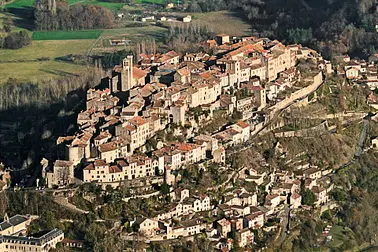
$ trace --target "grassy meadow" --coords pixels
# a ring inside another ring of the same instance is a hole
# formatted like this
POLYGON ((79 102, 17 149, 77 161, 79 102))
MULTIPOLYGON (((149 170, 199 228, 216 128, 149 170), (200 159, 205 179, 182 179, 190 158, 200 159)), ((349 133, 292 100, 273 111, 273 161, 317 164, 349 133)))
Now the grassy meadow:
POLYGON ((40 62, 29 62, 7 63, 0 63, 0 68, 5 71, 0 71, 0 82, 6 82, 9 78, 13 78, 22 81, 29 81, 33 83, 37 83, 40 81, 55 79, 67 76, 71 76, 82 73, 88 70, 86 66, 78 65, 68 63, 53 61, 42 61, 40 62))
MULTIPOLYGON (((164 0, 134 0, 133 2, 136 4, 152 4, 165 5, 166 3, 166 1, 164 0)), ((182 0, 181 1, 179 0, 175 0, 172 2, 176 4, 178 3, 182 3, 182 0)))
POLYGON ((73 5, 79 3, 83 5, 88 4, 90 4, 96 6, 101 6, 108 9, 115 11, 122 8, 125 4, 126 3, 108 2, 96 0, 67 0, 68 4, 69 5, 73 5))
POLYGON ((0 83, 5 81, 9 78, 15 78, 22 81, 30 81, 35 82, 48 79, 57 78, 64 76, 68 76, 85 71, 88 69, 84 66, 57 61, 55 61, 55 58, 70 54, 84 54, 87 49, 91 46, 94 40, 85 39, 87 40, 48 40, 32 41, 32 44, 26 47, 16 50, 10 50, 4 49, 0 50, 0 70, 0 83))
POLYGON ((94 40, 50 40, 46 41, 32 41, 32 44, 17 50, 6 49, 0 50, 0 63, 9 62, 35 61, 41 58, 48 58, 52 59, 69 54, 82 54, 90 47, 94 40))
POLYGON ((72 40, 91 39, 96 39, 101 35, 102 31, 103 30, 87 30, 85 31, 39 31, 33 32, 32 39, 35 40, 72 40))
MULTIPOLYGON (((99 5, 112 10, 116 10, 121 8, 126 4, 124 3, 114 3, 101 1, 95 0, 67 0, 68 4, 71 5, 78 3, 85 4, 99 5)), ((20 9, 31 8, 35 6, 35 0, 15 0, 5 5, 4 6, 5 9, 20 9)))
MULTIPOLYGON (((30 32, 32 39, 31 45, 17 50, 0 50, 0 83, 4 82, 10 77, 25 81, 37 82, 43 79, 57 78, 79 73, 87 70, 86 66, 77 65, 72 63, 62 62, 55 59, 71 54, 83 55, 87 53, 96 54, 124 49, 130 50, 137 43, 145 39, 154 38, 158 45, 164 44, 164 39, 168 31, 166 27, 147 25, 140 27, 129 27, 129 22, 133 24, 133 21, 125 20, 117 24, 117 28, 101 30, 69 31, 33 31, 33 23, 31 20, 31 14, 36 0, 13 0, 2 7, 6 12, 0 13, 0 28, 2 28, 5 19, 9 16, 15 21, 11 31, 27 30, 30 32), (109 40, 111 39, 124 39, 132 41, 129 46, 111 46, 109 40)), ((248 34, 251 27, 243 22, 237 15, 233 15, 228 12, 215 12, 211 13, 195 13, 189 14, 193 16, 193 23, 207 26, 215 32, 223 32, 235 35, 241 35, 248 34)), ((134 5, 125 5, 125 3, 113 3, 102 0, 67 0, 69 5, 79 4, 89 4, 102 6, 111 10, 116 11, 122 8, 126 9, 130 8, 145 9, 141 4, 152 4, 165 5, 166 0, 133 0, 134 5)), ((182 0, 173 0, 176 4, 182 0)), ((177 13, 181 15, 187 15, 188 13, 177 13)))
MULTIPOLYGON (((124 6, 125 6, 125 3, 108 2, 97 0, 67 0, 67 1, 69 5, 73 5, 77 3, 84 4, 89 4, 101 6, 110 9, 114 11, 120 9, 124 6)), ((9 9, 13 8, 20 9, 34 7, 35 3, 35 0, 15 0, 7 4, 5 4, 4 8, 9 9)), ((134 0, 133 3, 138 4, 152 4, 165 5, 165 0, 134 0)), ((181 2, 180 0, 174 0, 174 3, 181 2)))
POLYGON ((30 8, 35 6, 35 0, 15 0, 11 2, 4 5, 4 8, 7 9, 15 8, 17 9, 30 8))

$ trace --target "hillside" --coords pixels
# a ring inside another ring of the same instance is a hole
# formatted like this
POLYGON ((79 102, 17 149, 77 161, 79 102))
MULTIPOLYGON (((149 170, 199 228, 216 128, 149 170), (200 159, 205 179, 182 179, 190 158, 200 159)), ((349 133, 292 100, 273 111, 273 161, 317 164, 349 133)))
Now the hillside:
POLYGON ((320 50, 324 56, 329 57, 339 54, 349 53, 354 56, 365 57, 375 52, 378 47, 377 39, 378 37, 375 29, 376 15, 376 4, 374 0, 363 0, 359 1, 347 0, 289 0, 285 1, 279 0, 233 0, 229 1, 223 0, 199 0, 193 1, 189 7, 189 11, 200 12, 218 11, 226 9, 231 10, 240 10, 244 13, 244 17, 250 21, 253 25, 254 31, 262 36, 274 37, 289 43, 301 43, 314 48, 320 50))

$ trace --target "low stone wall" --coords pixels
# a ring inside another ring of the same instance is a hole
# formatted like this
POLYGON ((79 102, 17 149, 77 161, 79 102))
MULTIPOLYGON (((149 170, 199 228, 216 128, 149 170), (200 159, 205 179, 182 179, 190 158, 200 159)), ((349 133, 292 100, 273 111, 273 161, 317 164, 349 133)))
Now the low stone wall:
POLYGON ((298 137, 315 136, 320 133, 324 132, 328 127, 328 122, 326 121, 316 126, 311 128, 303 129, 295 131, 290 131, 278 132, 274 134, 276 138, 294 137, 298 137))
POLYGON ((331 119, 343 118, 348 117, 363 118, 368 115, 368 113, 362 112, 342 112, 334 114, 316 115, 307 115, 301 118, 314 119, 322 119, 326 120, 331 119))
POLYGON ((283 100, 270 108, 271 112, 270 113, 270 118, 273 118, 278 112, 287 107, 297 100, 303 99, 304 98, 313 92, 316 91, 323 82, 322 72, 319 72, 318 74, 313 77, 313 84, 312 84, 293 93, 288 97, 287 97, 283 100))

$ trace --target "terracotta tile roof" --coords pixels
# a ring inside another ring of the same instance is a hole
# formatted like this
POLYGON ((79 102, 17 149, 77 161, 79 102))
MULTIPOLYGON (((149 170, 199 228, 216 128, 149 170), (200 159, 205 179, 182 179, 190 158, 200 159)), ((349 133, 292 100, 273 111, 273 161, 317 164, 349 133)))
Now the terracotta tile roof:
POLYGON ((96 160, 94 162, 95 167, 96 166, 104 166, 108 165, 104 160, 100 159, 96 160))
POLYGON ((127 121, 130 123, 137 126, 141 126, 147 123, 147 121, 143 118, 139 116, 137 116, 127 121))
POLYGON ((178 73, 182 76, 190 76, 190 72, 188 68, 189 67, 183 67, 185 68, 178 69, 177 72, 178 73))
POLYGON ((173 51, 169 51, 169 52, 165 54, 171 57, 177 57, 180 55, 178 53, 172 50, 173 51))
POLYGON ((147 73, 147 72, 136 67, 133 67, 133 78, 136 79, 140 79, 146 77, 147 73))
POLYGON ((109 169, 109 173, 119 173, 123 171, 118 167, 119 166, 114 165, 112 166, 110 166, 109 169))
POLYGON ((207 72, 203 72, 199 74, 202 78, 207 79, 214 77, 209 71, 205 71, 207 72))
POLYGON ((95 139, 96 140, 100 140, 111 137, 111 135, 108 131, 104 131, 100 133, 95 139))
POLYGON ((122 159, 121 160, 117 160, 116 162, 118 166, 119 165, 121 167, 127 167, 128 165, 126 161, 127 160, 122 159))
POLYGON ((317 194, 322 192, 326 190, 325 189, 321 187, 315 186, 314 187, 313 186, 311 190, 312 192, 317 194))
POLYGON ((99 145, 99 151, 103 153, 103 152, 107 152, 116 150, 118 149, 117 145, 113 142, 108 142, 110 143, 105 143, 101 145, 99 145))
POLYGON ((242 128, 248 128, 251 126, 243 121, 240 121, 236 124, 242 128))
POLYGON ((186 143, 184 143, 176 145, 178 150, 183 151, 192 151, 193 149, 191 145, 186 143))
POLYGON ((295 192, 294 191, 291 197, 294 199, 297 199, 301 197, 302 196, 297 193, 295 192))
POLYGON ((221 226, 227 226, 231 224, 230 221, 229 221, 226 219, 222 219, 216 222, 221 226))
POLYGON ((84 170, 95 170, 95 168, 93 164, 94 163, 91 163, 85 167, 84 170))

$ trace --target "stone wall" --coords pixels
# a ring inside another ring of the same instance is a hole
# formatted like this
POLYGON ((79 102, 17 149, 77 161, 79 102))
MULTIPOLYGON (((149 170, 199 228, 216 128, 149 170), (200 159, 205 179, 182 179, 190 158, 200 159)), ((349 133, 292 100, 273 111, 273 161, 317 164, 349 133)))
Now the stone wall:
POLYGON ((313 84, 312 84, 293 93, 288 97, 287 97, 283 100, 270 108, 270 118, 272 118, 283 109, 287 107, 297 100, 298 100, 302 99, 306 97, 311 93, 317 90, 322 83, 323 83, 323 79, 322 72, 317 73, 313 78, 313 84))
POLYGON ((298 137, 315 136, 325 131, 328 127, 328 123, 329 122, 325 121, 320 124, 316 126, 311 128, 303 129, 295 131, 287 131, 275 133, 275 137, 281 138, 286 137, 298 137))

